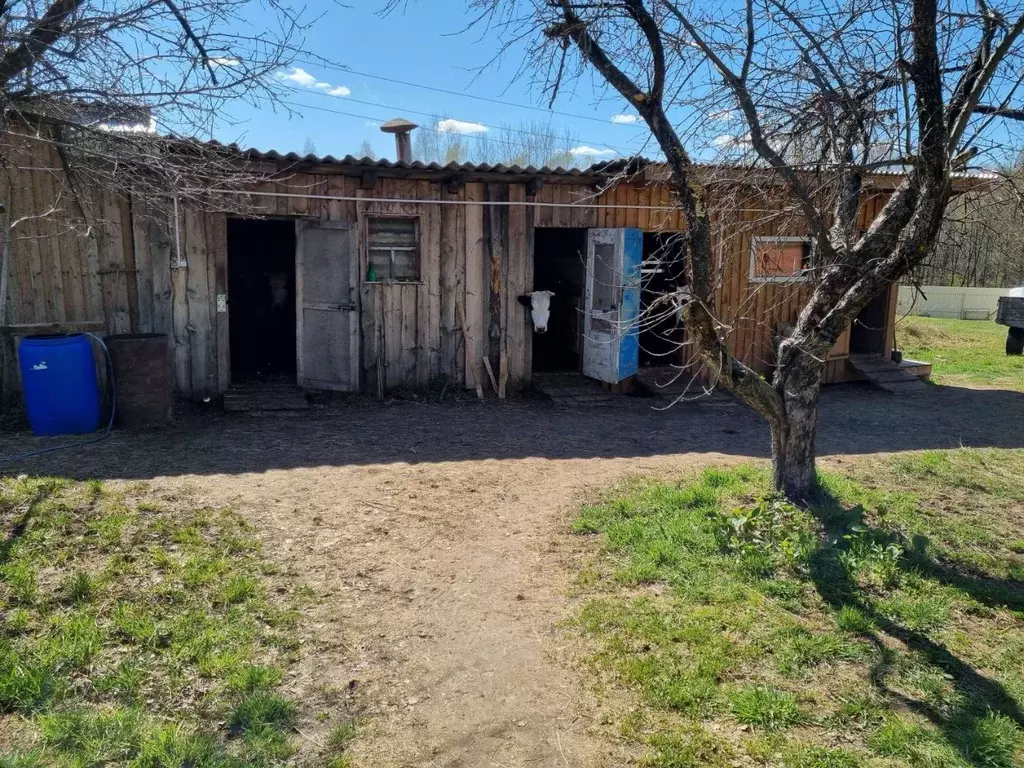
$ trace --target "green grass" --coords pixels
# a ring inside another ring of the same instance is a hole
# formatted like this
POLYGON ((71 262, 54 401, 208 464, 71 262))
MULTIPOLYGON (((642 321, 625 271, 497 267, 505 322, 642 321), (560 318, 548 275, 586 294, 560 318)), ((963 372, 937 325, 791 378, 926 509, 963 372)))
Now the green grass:
POLYGON ((1006 327, 991 321, 978 321, 908 316, 897 325, 897 344, 906 357, 931 363, 933 367, 931 380, 939 384, 954 386, 980 386, 1024 391, 1024 356, 1005 356, 1006 327))
POLYGON ((730 697, 731 711, 737 722, 757 726, 768 731, 784 730, 804 719, 797 702, 795 695, 766 686, 752 686, 734 692, 730 697))
POLYGON ((296 612, 268 598, 264 574, 268 569, 253 531, 235 512, 178 502, 167 508, 135 490, 117 491, 95 481, 84 483, 25 478, 0 480, 0 517, 6 530, 0 549, 0 732, 6 735, 0 750, 0 766, 175 768, 259 768, 292 764, 297 705, 275 691, 297 651, 296 612))
POLYGON ((577 587, 583 599, 578 625, 592 648, 587 664, 601 690, 628 689, 633 704, 619 726, 620 735, 641 747, 650 766, 747 765, 835 768, 878 765, 923 768, 1008 768, 1024 764, 1024 667, 1024 556, 1019 528, 1024 499, 1024 451, 963 449, 860 462, 851 476, 822 474, 822 502, 804 510, 770 495, 766 472, 750 466, 708 471, 678 483, 632 481, 582 509, 573 526, 577 534, 597 536, 597 555, 583 569, 577 587))
POLYGON ((327 760, 327 768, 348 768, 352 765, 350 755, 346 752, 357 734, 357 724, 354 720, 337 724, 328 735, 326 746, 327 760))

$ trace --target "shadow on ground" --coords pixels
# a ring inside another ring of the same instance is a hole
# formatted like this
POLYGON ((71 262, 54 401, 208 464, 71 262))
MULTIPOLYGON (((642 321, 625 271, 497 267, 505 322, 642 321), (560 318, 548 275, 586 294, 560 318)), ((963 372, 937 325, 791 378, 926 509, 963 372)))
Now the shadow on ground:
POLYGON ((886 697, 925 717, 941 730, 946 739, 967 761, 977 765, 991 764, 977 754, 979 729, 990 712, 1002 714, 1024 728, 1024 712, 1000 682, 987 676, 923 632, 912 629, 878 611, 841 561, 841 553, 846 548, 844 535, 855 529, 883 546, 890 543, 898 544, 903 553, 898 563, 900 569, 946 585, 955 586, 983 604, 1017 610, 1024 604, 1024 584, 1018 581, 997 579, 982 573, 965 571, 959 563, 926 555, 926 541, 909 541, 865 523, 863 507, 846 508, 825 493, 811 509, 824 525, 827 543, 813 555, 810 564, 810 576, 819 595, 836 612, 847 607, 853 607, 869 620, 874 628, 858 633, 875 647, 877 657, 871 671, 872 684, 886 697), (958 695, 954 706, 943 706, 905 694, 889 686, 890 656, 883 636, 898 640, 926 663, 942 670, 951 682, 958 695))
MULTIPOLYGON (((627 398, 615 406, 565 407, 528 399, 504 403, 465 401, 450 403, 344 404, 311 411, 227 415, 214 408, 190 413, 169 428, 115 432, 107 441, 1 465, 0 472, 62 475, 75 478, 143 478, 189 474, 245 473, 302 467, 495 460, 534 457, 550 459, 632 457, 714 452, 737 457, 766 457, 769 432, 759 417, 740 403, 718 399, 679 404, 667 410, 655 410, 651 399, 627 398)), ((857 383, 824 389, 818 440, 819 454, 863 454, 965 446, 1014 448, 1024 446, 1024 393, 934 386, 915 396, 897 397, 857 383)), ((0 456, 10 456, 60 442, 38 439, 25 432, 0 434, 0 456)))

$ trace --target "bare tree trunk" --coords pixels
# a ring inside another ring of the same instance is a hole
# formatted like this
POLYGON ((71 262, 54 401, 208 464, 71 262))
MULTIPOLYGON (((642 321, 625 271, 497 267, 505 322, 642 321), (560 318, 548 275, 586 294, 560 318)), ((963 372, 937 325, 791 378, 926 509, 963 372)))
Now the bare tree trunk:
MULTIPOLYGON (((833 45, 846 26, 817 28, 799 4, 773 0, 763 12, 760 4, 745 0, 745 23, 722 41, 723 29, 716 19, 709 27, 697 2, 626 0, 611 3, 588 0, 551 0, 535 4, 541 11, 545 39, 562 50, 554 57, 564 63, 570 44, 638 112, 664 154, 670 186, 689 233, 687 275, 691 298, 683 317, 687 335, 713 377, 766 419, 771 429, 775 488, 798 501, 815 492, 815 443, 820 389, 828 351, 866 304, 921 264, 932 250, 951 191, 951 178, 974 157, 975 114, 998 114, 1024 122, 1024 110, 980 103, 1024 34, 1024 13, 1012 21, 982 8, 971 23, 951 16, 937 0, 914 0, 894 6, 894 55, 863 66, 844 44, 833 45), (806 223, 813 250, 809 271, 816 287, 799 314, 793 334, 779 345, 776 373, 770 383, 734 355, 729 342, 730 320, 716 313, 716 282, 722 268, 711 237, 717 191, 711 193, 665 109, 677 103, 679 90, 666 99, 667 84, 676 89, 696 72, 690 55, 698 55, 717 72, 730 97, 728 111, 743 118, 750 148, 759 157, 739 186, 760 185, 760 164, 775 174, 761 190, 784 191, 806 223), (874 172, 878 137, 905 135, 906 145, 893 159, 905 175, 865 230, 860 225, 865 180, 874 172), (792 131, 778 132, 772 125, 798 126, 826 139, 816 170, 792 155, 792 131), (767 19, 772 27, 790 25, 792 50, 759 31, 767 19), (777 79, 795 94, 791 109, 779 90, 765 85, 777 79), (889 91, 900 88, 903 107, 894 111, 889 91), (780 65, 777 55, 785 50, 793 66, 780 65), (884 118, 895 130, 886 134, 878 121, 884 118), (962 40, 950 48, 950 40, 962 34, 962 40)), ((943 261, 968 279, 977 279, 978 257, 960 247, 943 254, 943 261)), ((874 15, 859 7, 850 18, 867 19, 864 31, 873 31, 874 15)), ((552 92, 559 88, 565 67, 557 66, 552 92)))
POLYGON ((806 500, 812 495, 816 484, 815 449, 820 387, 824 371, 824 364, 808 355, 804 355, 778 372, 774 383, 783 403, 783 412, 780 419, 771 421, 773 486, 792 500, 806 500))

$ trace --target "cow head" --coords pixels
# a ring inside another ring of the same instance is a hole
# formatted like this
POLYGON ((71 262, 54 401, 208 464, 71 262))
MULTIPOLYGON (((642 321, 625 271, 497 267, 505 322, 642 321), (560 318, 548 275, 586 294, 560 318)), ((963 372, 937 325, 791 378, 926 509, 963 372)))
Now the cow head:
POLYGON ((551 298, 555 295, 552 291, 542 290, 533 292, 518 297, 519 302, 530 309, 535 332, 540 333, 546 333, 550 314, 550 304, 551 298))

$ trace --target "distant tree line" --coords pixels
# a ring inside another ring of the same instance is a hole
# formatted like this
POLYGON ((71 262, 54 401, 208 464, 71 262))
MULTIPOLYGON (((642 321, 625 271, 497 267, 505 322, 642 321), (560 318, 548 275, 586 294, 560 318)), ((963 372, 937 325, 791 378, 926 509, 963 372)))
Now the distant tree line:
POLYGON ((1002 171, 999 180, 987 188, 951 200, 933 252, 914 272, 913 281, 921 285, 935 285, 965 287, 1009 287, 1024 285, 1024 164, 1019 163, 1016 167, 1002 171))
POLYGON ((587 167, 600 158, 579 151, 580 140, 568 129, 560 131, 542 121, 528 121, 470 134, 460 133, 446 127, 446 119, 438 118, 413 132, 413 154, 416 159, 428 163, 480 163, 543 167, 587 167))

